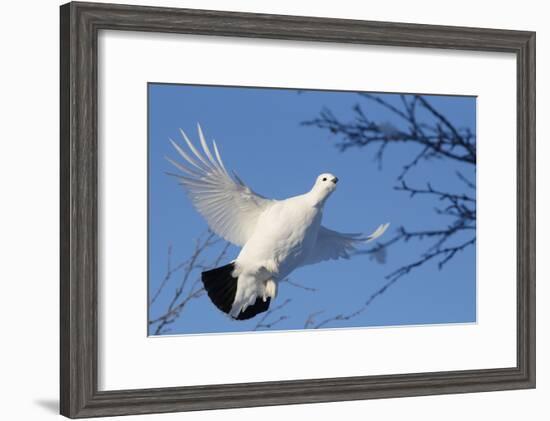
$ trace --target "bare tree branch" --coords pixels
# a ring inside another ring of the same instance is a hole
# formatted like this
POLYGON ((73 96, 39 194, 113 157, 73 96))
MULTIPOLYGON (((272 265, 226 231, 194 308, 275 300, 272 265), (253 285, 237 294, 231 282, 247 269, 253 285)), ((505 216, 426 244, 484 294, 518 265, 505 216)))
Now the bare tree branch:
MULTIPOLYGON (((170 325, 179 319, 183 310, 192 300, 197 299, 205 295, 205 291, 200 278, 200 272, 218 266, 225 257, 230 243, 225 243, 210 231, 196 239, 194 250, 190 257, 175 266, 172 265, 172 246, 168 246, 166 272, 149 302, 150 307, 158 301, 159 296, 168 292, 167 288, 176 275, 181 272, 179 284, 174 290, 170 300, 160 315, 150 319, 148 323, 153 327, 155 335, 166 333, 170 331, 170 325), (214 246, 224 244, 213 260, 204 262, 204 254, 214 246)), ((284 314, 278 314, 292 301, 288 299, 282 303, 268 310, 251 330, 270 329, 290 316, 284 314), (270 319, 275 315, 279 315, 274 319, 270 319)), ((279 282, 310 292, 316 292, 316 288, 309 287, 286 278, 279 282)))
POLYGON ((288 283, 288 284, 300 289, 311 292, 315 292, 319 290, 317 288, 309 287, 295 281, 291 281, 289 278, 285 278, 282 280, 278 282, 281 283, 288 283))
POLYGON ((334 315, 316 323, 313 319, 323 312, 312 313, 306 321, 306 327, 320 328, 334 321, 348 320, 363 313, 372 301, 387 291, 389 287, 416 268, 435 260, 439 270, 458 254, 476 242, 476 208, 475 183, 458 170, 454 173, 467 189, 474 190, 474 196, 468 192, 453 192, 445 188, 435 189, 429 181, 424 188, 413 187, 407 183, 406 178, 410 171, 424 162, 435 159, 448 161, 462 167, 472 166, 475 172, 476 156, 476 135, 468 128, 460 128, 452 123, 450 119, 437 109, 423 95, 400 95, 400 105, 396 105, 378 95, 366 93, 359 93, 359 97, 387 111, 389 118, 394 117, 395 124, 388 121, 375 121, 369 118, 364 106, 357 104, 352 107, 353 117, 350 121, 341 120, 329 109, 322 109, 319 116, 302 124, 327 130, 338 136, 339 140, 336 146, 342 153, 350 148, 375 148, 374 158, 380 169, 386 152, 389 146, 407 144, 418 146, 418 151, 411 160, 404 164, 401 173, 395 178, 398 182, 394 189, 407 193, 412 198, 423 196, 434 199, 440 206, 433 209, 436 214, 449 218, 450 222, 444 226, 421 230, 408 230, 403 227, 398 228, 396 234, 385 242, 378 242, 369 249, 356 253, 376 256, 386 251, 389 247, 398 243, 406 243, 412 240, 423 241, 428 240, 429 244, 417 259, 400 266, 386 276, 387 283, 369 296, 362 306, 351 313, 334 315))
POLYGON ((282 321, 288 319, 288 315, 280 315, 275 319, 271 320, 267 320, 275 313, 279 312, 289 304, 293 300, 287 299, 280 304, 276 306, 271 308, 267 311, 264 314, 259 320, 253 329, 255 331, 262 329, 269 329, 276 325, 282 321))
POLYGON ((319 315, 325 312, 323 311, 325 310, 320 310, 309 314, 304 324, 304 329, 310 328, 311 327, 315 325, 315 318, 319 315))
POLYGON ((149 303, 150 309, 158 298, 166 289, 176 273, 183 270, 178 284, 169 303, 159 316, 150 319, 148 323, 150 327, 154 327, 155 336, 170 331, 169 326, 179 318, 182 311, 191 300, 196 299, 204 295, 205 291, 200 280, 200 272, 197 278, 197 271, 205 267, 216 267, 226 255, 229 244, 225 243, 213 261, 206 265, 202 262, 203 256, 208 249, 217 244, 221 243, 222 240, 218 239, 213 232, 208 231, 207 234, 200 237, 196 240, 194 250, 191 256, 187 259, 174 267, 171 266, 172 247, 168 247, 167 268, 166 273, 152 297, 149 303), (195 278, 189 287, 188 286, 191 278, 195 278))

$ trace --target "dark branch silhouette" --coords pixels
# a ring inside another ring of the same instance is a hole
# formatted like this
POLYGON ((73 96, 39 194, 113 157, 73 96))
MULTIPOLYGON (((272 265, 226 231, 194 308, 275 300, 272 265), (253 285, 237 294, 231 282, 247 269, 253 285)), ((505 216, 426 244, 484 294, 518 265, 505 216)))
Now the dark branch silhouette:
POLYGON ((252 330, 256 331, 262 329, 269 329, 273 327, 282 321, 287 319, 290 317, 283 314, 274 319, 269 319, 274 315, 272 314, 278 313, 289 304, 293 300, 287 299, 278 305, 269 309, 262 317, 260 317, 257 323, 252 330))
MULTIPOLYGON (((218 266, 226 256, 229 244, 218 237, 212 231, 208 231, 195 241, 195 246, 191 255, 185 260, 173 266, 172 246, 168 246, 166 271, 156 290, 151 295, 149 302, 149 310, 154 306, 158 307, 158 298, 164 294, 172 294, 168 304, 160 311, 160 315, 153 317, 151 311, 149 311, 149 324, 155 335, 159 335, 170 332, 170 325, 178 320, 186 306, 193 300, 201 298, 205 295, 205 290, 200 279, 200 272, 218 266), (204 262, 206 252, 216 246, 220 249, 212 260, 204 262), (173 292, 168 288, 175 279, 179 278, 179 283, 173 292)), ((292 300, 288 299, 280 304, 269 309, 250 330, 267 330, 290 317, 285 314, 281 314, 281 310, 285 309, 292 300)), ((316 289, 286 278, 279 282, 309 292, 316 292, 316 289)))
POLYGON ((416 167, 431 160, 445 160, 458 166, 475 169, 476 159, 476 137, 470 128, 460 128, 421 95, 400 95, 400 105, 394 105, 378 95, 359 93, 359 97, 366 101, 367 107, 374 106, 381 107, 388 112, 388 119, 395 120, 396 124, 385 121, 375 121, 369 118, 364 104, 356 104, 353 108, 353 117, 348 122, 339 118, 329 109, 323 109, 317 117, 302 124, 327 130, 338 137, 337 147, 342 153, 351 148, 374 148, 374 158, 380 169, 389 145, 409 144, 418 147, 412 159, 405 163, 397 176, 395 190, 407 193, 411 198, 426 196, 433 198, 436 203, 435 214, 448 217, 449 222, 442 226, 419 230, 410 230, 402 226, 398 227, 394 235, 386 241, 380 241, 370 248, 356 253, 370 255, 381 261, 385 261, 385 253, 390 246, 400 243, 428 241, 417 259, 398 267, 386 276, 386 283, 376 291, 355 311, 345 314, 337 314, 318 322, 314 319, 323 312, 312 313, 306 320, 305 327, 320 328, 334 321, 348 320, 363 313, 374 300, 383 294, 401 278, 417 268, 434 261, 440 270, 458 254, 476 242, 476 210, 475 183, 458 170, 454 173, 464 186, 464 191, 454 192, 444 186, 433 187, 434 182, 426 181, 425 186, 413 187, 406 180, 407 175, 416 167))
POLYGON ((292 286, 296 287, 296 288, 311 292, 315 292, 319 289, 315 288, 306 286, 296 281, 293 281, 288 278, 286 278, 278 282, 281 283, 287 283, 292 286))
POLYGON ((157 335, 169 332, 170 330, 169 326, 177 320, 188 303, 195 299, 202 297, 205 292, 204 288, 200 279, 200 271, 217 266, 226 255, 229 244, 218 238, 209 230, 205 235, 203 235, 196 240, 194 251, 188 259, 172 267, 172 247, 169 245, 167 256, 167 267, 166 272, 157 290, 153 293, 149 303, 149 327, 154 329, 154 334, 157 335), (167 306, 162 310, 160 315, 151 319, 151 309, 160 295, 167 292, 167 287, 177 274, 180 279, 167 306), (223 244, 223 245, 215 258, 210 263, 204 263, 203 259, 206 251, 213 246, 223 244))

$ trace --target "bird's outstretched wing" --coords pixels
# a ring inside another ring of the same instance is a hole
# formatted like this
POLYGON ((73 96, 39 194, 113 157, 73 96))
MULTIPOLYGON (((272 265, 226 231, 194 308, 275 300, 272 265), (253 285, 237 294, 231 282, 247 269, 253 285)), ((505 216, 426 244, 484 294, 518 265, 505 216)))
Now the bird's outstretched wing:
POLYGON ((206 220, 211 230, 224 239, 238 246, 243 246, 254 232, 257 221, 262 212, 274 202, 255 193, 235 174, 231 176, 225 168, 215 141, 212 143, 213 153, 206 141, 200 125, 198 125, 198 133, 202 149, 202 153, 195 147, 183 130, 180 129, 181 134, 188 147, 187 153, 178 143, 170 139, 173 146, 186 163, 185 165, 166 157, 182 174, 174 174, 185 189, 192 203, 196 209, 206 220))
POLYGON ((372 234, 367 236, 359 233, 341 233, 327 228, 323 226, 320 227, 315 246, 310 254, 304 263, 304 265, 314 264, 325 260, 348 259, 353 252, 362 244, 369 242, 379 237, 385 232, 390 223, 380 225, 372 234))

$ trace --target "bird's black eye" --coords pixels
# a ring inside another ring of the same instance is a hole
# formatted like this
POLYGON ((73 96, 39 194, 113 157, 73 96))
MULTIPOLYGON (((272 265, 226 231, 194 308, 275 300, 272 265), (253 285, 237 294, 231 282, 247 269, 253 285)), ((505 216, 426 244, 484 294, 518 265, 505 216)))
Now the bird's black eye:
POLYGON ((326 181, 327 179, 325 176, 322 180, 322 181, 326 181))

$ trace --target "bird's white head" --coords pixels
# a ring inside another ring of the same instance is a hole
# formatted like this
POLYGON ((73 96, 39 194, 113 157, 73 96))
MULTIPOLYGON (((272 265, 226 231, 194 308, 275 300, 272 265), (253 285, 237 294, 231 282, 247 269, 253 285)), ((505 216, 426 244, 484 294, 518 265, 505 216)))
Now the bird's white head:
POLYGON ((324 173, 318 176, 312 189, 310 192, 316 203, 322 205, 324 202, 336 188, 336 185, 338 181, 338 177, 330 173, 324 173))

